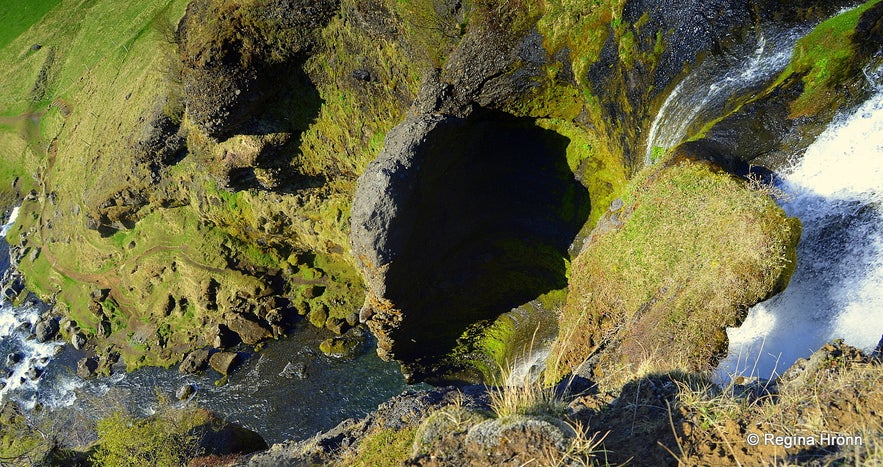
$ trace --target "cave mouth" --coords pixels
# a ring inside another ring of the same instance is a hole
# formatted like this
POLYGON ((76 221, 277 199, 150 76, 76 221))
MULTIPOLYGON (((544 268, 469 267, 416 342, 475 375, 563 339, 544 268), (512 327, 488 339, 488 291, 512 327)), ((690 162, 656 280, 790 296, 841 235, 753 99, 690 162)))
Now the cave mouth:
POLYGON ((393 338, 393 353, 413 380, 434 379, 461 372, 450 354, 469 326, 494 318, 549 291, 566 287, 566 261, 569 246, 590 215, 589 191, 575 179, 565 156, 570 140, 553 131, 536 126, 533 119, 516 117, 499 111, 479 110, 467 119, 453 120, 437 127, 419 147, 421 166, 414 182, 413 197, 401 207, 401 219, 413 219, 404 247, 388 271, 387 296, 405 315, 393 338))

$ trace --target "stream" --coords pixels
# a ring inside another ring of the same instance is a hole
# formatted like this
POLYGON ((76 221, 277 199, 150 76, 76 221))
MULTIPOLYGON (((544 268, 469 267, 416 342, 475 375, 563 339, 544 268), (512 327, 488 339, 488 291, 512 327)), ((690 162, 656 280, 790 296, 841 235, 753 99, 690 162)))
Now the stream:
MULTIPOLYGON (((186 383, 198 388, 191 399, 177 404, 191 403, 212 411, 227 419, 259 433, 270 444, 292 439, 302 439, 331 428, 347 418, 363 416, 391 397, 402 392, 406 386, 397 364, 380 360, 374 350, 374 341, 369 340, 363 352, 357 358, 340 360, 323 355, 318 349, 319 343, 331 335, 328 331, 317 329, 303 321, 290 331, 289 338, 268 342, 259 353, 245 347, 235 349, 250 356, 229 376, 226 385, 215 386, 221 375, 210 369, 201 374, 185 375, 172 368, 145 367, 126 374, 123 363, 115 365, 114 375, 86 380, 76 377, 76 362, 86 354, 58 341, 37 342, 32 332, 46 306, 30 297, 16 307, 5 298, 0 301, 0 357, 6 366, 6 372, 1 379, 0 399, 17 402, 36 417, 54 417, 73 427, 70 436, 89 436, 91 422, 121 408, 134 415, 147 416, 154 412, 161 399, 174 400, 175 391, 186 383), (33 370, 39 375, 36 379, 28 375, 33 370)), ((8 246, 0 239, 1 275, 9 267, 8 246)), ((7 222, 0 231, 4 236, 11 222, 7 222)), ((69 440, 75 444, 84 440, 69 440)))

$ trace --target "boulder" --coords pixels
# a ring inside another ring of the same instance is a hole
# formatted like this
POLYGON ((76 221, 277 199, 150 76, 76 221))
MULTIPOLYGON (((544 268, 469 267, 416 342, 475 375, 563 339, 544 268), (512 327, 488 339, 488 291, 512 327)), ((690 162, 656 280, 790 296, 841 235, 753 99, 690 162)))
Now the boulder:
POLYGON ((217 372, 225 376, 229 374, 239 361, 239 354, 235 352, 217 352, 209 357, 209 365, 217 372))
POLYGON ((335 336, 324 340, 318 347, 325 355, 336 358, 353 358, 362 352, 365 346, 365 335, 361 328, 356 328, 340 336, 335 336))
POLYGON ((71 344, 75 349, 80 350, 85 346, 86 340, 85 336, 82 332, 78 332, 71 336, 71 344))
POLYGON ((258 322, 257 318, 249 314, 242 314, 234 313, 227 316, 227 327, 232 331, 237 334, 244 343, 250 345, 254 345, 273 336, 272 331, 262 323, 258 322))
POLYGON ((54 319, 47 319, 37 323, 35 327, 35 335, 38 342, 45 342, 54 338, 59 330, 59 323, 54 319))
POLYGON ((219 324, 212 328, 209 336, 209 340, 214 348, 223 349, 235 345, 237 341, 236 336, 225 324, 219 324))
POLYGON ((96 376, 96 372, 99 365, 97 357, 90 357, 86 358, 84 357, 78 361, 77 366, 77 374, 80 378, 84 379, 88 379, 96 376))
POLYGON ((209 356, 209 351, 206 349, 197 349, 190 352, 184 359, 179 367, 179 373, 195 373, 204 370, 208 366, 209 356))

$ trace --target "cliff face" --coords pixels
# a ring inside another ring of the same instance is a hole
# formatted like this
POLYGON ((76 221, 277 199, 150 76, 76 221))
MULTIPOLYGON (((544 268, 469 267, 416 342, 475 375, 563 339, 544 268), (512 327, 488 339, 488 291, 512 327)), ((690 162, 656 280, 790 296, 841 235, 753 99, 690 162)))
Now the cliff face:
MULTIPOLYGON (((11 66, 3 80, 2 163, 4 206, 28 196, 9 238, 29 289, 58 304, 57 312, 73 319, 101 352, 121 352, 131 366, 175 363, 188 349, 281 336, 298 314, 339 333, 364 320, 379 338, 381 355, 399 360, 412 378, 481 379, 519 347, 502 335, 489 347, 485 331, 501 313, 527 305, 552 311, 562 306, 579 246, 643 163, 654 116, 678 81, 703 64, 739 55, 766 31, 812 26, 841 8, 839 3, 745 1, 679 2, 663 7, 652 2, 412 2, 158 1, 124 6, 106 0, 68 3, 30 18, 27 26, 3 42, 2 57, 11 66)), ((719 107, 702 128, 691 128, 683 152, 741 174, 747 161, 775 161, 776 155, 805 144, 838 109, 861 99, 864 66, 878 59, 880 4, 872 2, 823 23, 795 45, 792 63, 748 94, 719 107)))

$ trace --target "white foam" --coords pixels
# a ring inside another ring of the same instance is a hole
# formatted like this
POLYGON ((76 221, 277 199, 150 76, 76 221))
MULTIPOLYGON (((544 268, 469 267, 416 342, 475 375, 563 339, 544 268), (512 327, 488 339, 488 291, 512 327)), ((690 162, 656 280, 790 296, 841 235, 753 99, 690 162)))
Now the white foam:
POLYGON ((9 230, 15 222, 18 216, 19 211, 19 207, 14 207, 11 212, 9 218, 5 224, 0 227, 0 237, 5 237, 9 230))
POLYGON ((783 175, 781 187, 795 197, 783 206, 789 215, 800 217, 803 223, 803 234, 798 250, 798 265, 789 287, 781 294, 752 308, 741 327, 728 330, 730 344, 728 357, 718 367, 718 377, 725 380, 727 375, 749 375, 769 378, 789 367, 796 359, 807 356, 826 342, 840 338, 850 345, 869 350, 877 344, 883 331, 883 177, 883 92, 879 92, 855 111, 837 118, 807 150, 797 164, 783 175))

